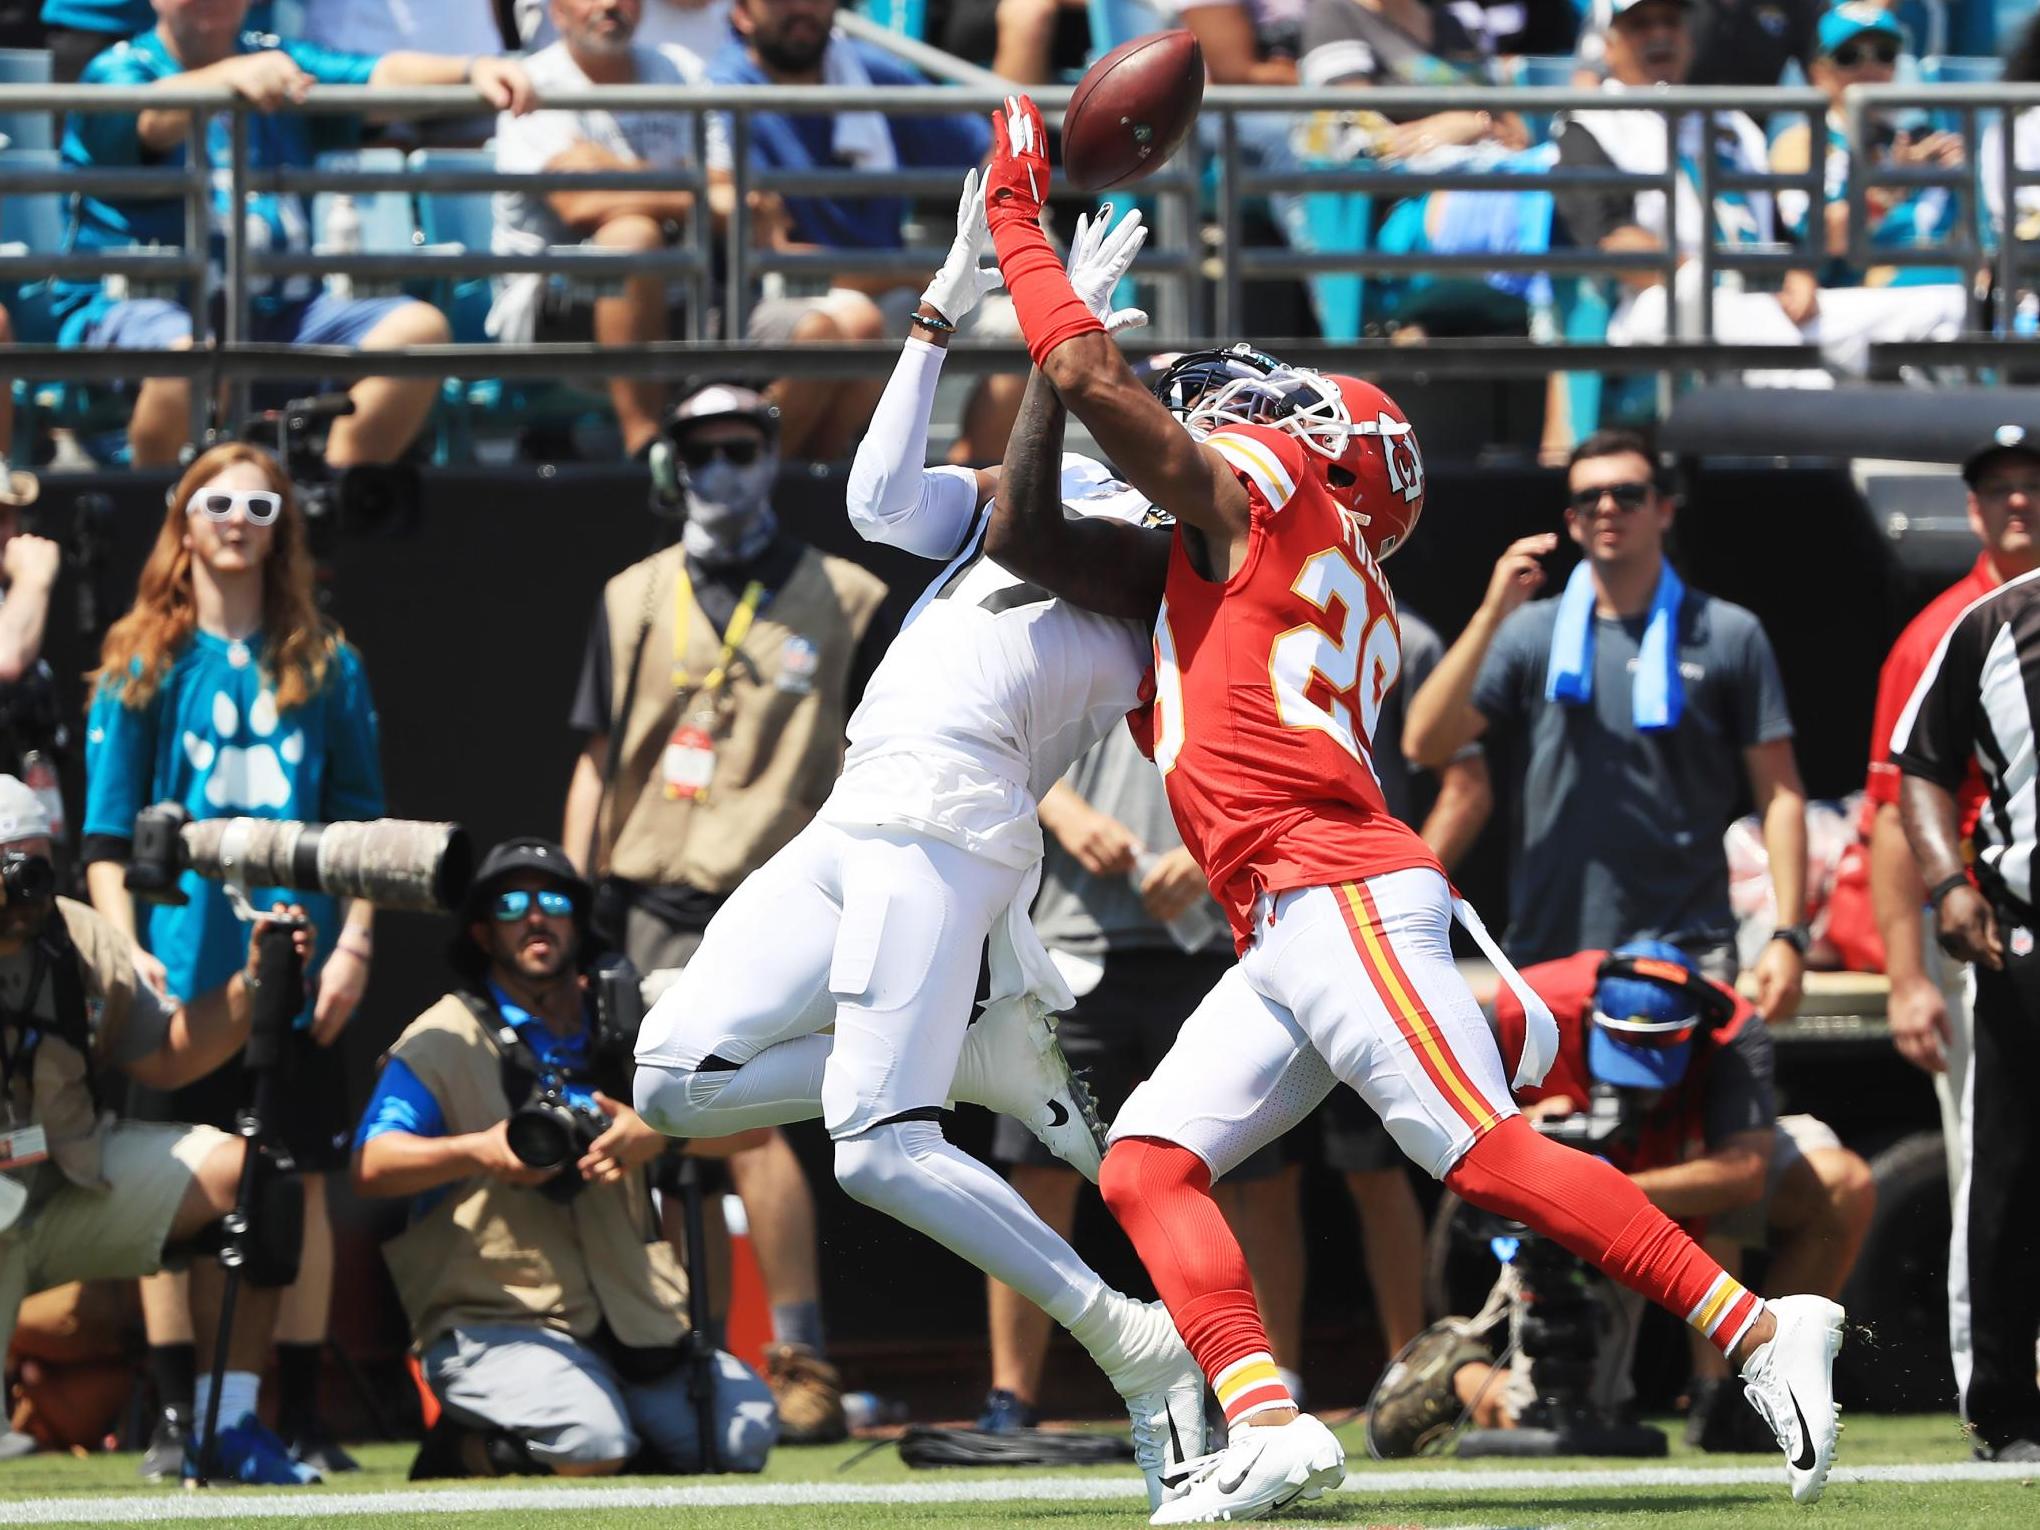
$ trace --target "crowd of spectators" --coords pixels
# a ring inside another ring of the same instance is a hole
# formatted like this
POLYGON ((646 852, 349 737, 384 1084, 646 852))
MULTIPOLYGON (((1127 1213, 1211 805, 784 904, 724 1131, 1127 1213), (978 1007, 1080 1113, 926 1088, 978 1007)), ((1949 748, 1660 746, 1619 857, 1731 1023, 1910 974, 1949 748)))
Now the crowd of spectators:
MULTIPOLYGON (((1254 287, 1255 311, 1329 338, 1552 333, 1646 344, 1698 321, 1698 243, 1808 250, 1804 270, 1722 273, 1707 300, 1722 339, 1818 345, 1830 369, 1861 371, 1871 341, 1938 338, 1969 328, 1982 312, 1965 256, 1944 264, 1853 265, 1846 257, 1849 154, 1839 104, 1848 86, 1915 78, 1925 46, 1901 0, 1552 0, 1488 5, 1410 0, 1134 0, 1102 7, 1052 0, 937 0, 922 26, 928 38, 1021 84, 1068 80, 1107 46, 1172 23, 1198 35, 1213 83, 1361 90, 1387 85, 1489 90, 1484 109, 1265 113, 1239 118, 1242 153, 1257 168, 1546 171, 1554 164, 1652 173, 1666 151, 1659 117, 1627 104, 1545 120, 1493 107, 1492 89, 1520 80, 1634 92, 1660 84, 1763 86, 1808 81, 1831 98, 1825 120, 1724 112, 1683 122, 1676 206, 1653 193, 1417 192, 1405 197, 1286 190, 1244 208, 1244 239, 1312 252, 1516 253, 1569 246, 1649 253, 1678 233, 1682 275, 1668 291, 1658 262, 1611 279, 1357 277, 1335 271, 1254 287), (1817 221, 1803 192, 1720 188, 1702 208, 1696 167, 1705 153, 1726 173, 1803 173, 1819 152, 1825 190, 1817 221)), ((530 110, 546 92, 627 83, 913 85, 925 76, 834 26, 836 0, 480 0, 430 7, 413 0, 44 0, 39 21, 18 23, 10 40, 47 47, 54 80, 130 86, 219 81, 266 111, 249 141, 253 168, 301 168, 345 145, 489 142, 505 172, 646 169, 645 188, 496 194, 491 249, 517 256, 582 245, 627 256, 700 246, 699 223, 744 221, 754 251, 803 258, 846 252, 841 271, 820 258, 753 283, 741 338, 789 345, 878 339, 898 331, 919 273, 874 271, 868 254, 906 249, 916 200, 889 192, 751 196, 733 207, 727 126, 682 113, 530 110), (469 83, 478 93, 476 117, 425 123, 299 116, 282 108, 319 84, 469 83), (659 170, 700 169, 708 197, 661 187, 659 170)), ((606 279, 499 276, 483 333, 467 333, 443 282, 374 289, 302 274, 253 281, 248 338, 376 350, 460 338, 578 340, 621 345, 728 329, 717 269, 706 313, 689 315, 688 285, 652 271, 606 279)), ((965 168, 984 155, 988 134, 976 116, 753 114, 748 157, 758 170, 965 168)), ((188 347, 193 288, 117 277, 25 283, 8 293, 12 329, 73 346, 188 347)), ((415 449, 439 390, 422 378, 357 383, 355 414, 335 424, 328 454, 335 465, 387 462, 415 449)), ((846 456, 875 401, 875 381, 826 382, 794 372, 769 385, 789 456, 846 456)), ((58 128, 64 162, 94 168, 180 165, 190 131, 185 113, 76 114, 58 128)), ((160 376, 113 387, 109 406, 130 410, 125 439, 95 438, 92 453, 160 466, 178 460, 195 418, 189 381, 160 376)), ((71 199, 67 247, 86 253, 182 243, 181 199, 83 195, 71 199)), ((1871 190, 1872 243, 1898 251, 1964 246, 1966 190, 1951 184, 1871 190)), ((353 247, 330 207, 314 227, 310 197, 260 191, 244 209, 252 249, 302 254, 353 247)), ((1878 167, 1964 171, 1963 139, 1950 122, 1899 112, 1872 121, 1878 167)), ((668 398, 660 380, 611 376, 603 382, 623 455, 646 450, 668 398)), ((970 438, 996 439, 1018 400, 1011 382, 992 380, 974 402, 970 438)), ((2035 75, 2040 28, 1999 39, 2012 81, 2035 75)), ((1982 124, 1982 199, 2003 226, 1994 119, 1982 124)), ((1583 430, 1554 393, 1542 445, 1555 461, 1583 430)), ((47 457, 50 425, 14 444, 0 415, 0 455, 47 457)), ((1989 34, 1958 5, 1937 44, 1989 34)), ((217 334, 224 238, 215 237, 208 287, 217 334)), ((2040 131, 2040 114, 2013 124, 2021 164, 2040 131)), ((214 166, 227 159, 225 119, 205 127, 214 166)), ((1827 374, 1802 370, 1759 379, 1818 386, 1827 374)), ((1011 322, 991 305, 979 332, 1005 337, 1011 322)), ((1620 423, 1624 395, 1614 393, 1601 422, 1620 423)), ((216 178, 215 235, 230 210, 216 178)), ((2037 192, 2016 200, 2015 235, 2037 192)))
MULTIPOLYGON (((505 1024, 525 1072, 581 1066, 591 1022, 577 977, 601 945, 654 972, 685 966, 713 910, 814 812, 841 762, 842 730, 880 642, 878 580, 783 533, 771 501, 781 462, 842 457, 867 423, 876 390, 794 374, 759 390, 606 380, 622 451, 665 465, 683 540, 612 578, 597 602, 570 722, 583 741, 555 841, 517 840, 486 866, 454 938, 454 990, 404 1031, 364 1116, 321 1056, 343 1036, 373 966, 373 911, 311 900, 313 988, 283 1058, 295 1099, 286 1142, 308 1188, 296 1276, 227 1376, 227 1424, 251 1437, 263 1342, 274 1342, 280 1439, 247 1455, 262 1481, 348 1470, 316 1407, 334 1274, 324 1177, 351 1165, 358 1190, 401 1203, 406 1227, 388 1255, 441 1426, 421 1475, 699 1467, 705 1427, 683 1385, 679 1265, 727 1248, 712 1197, 705 1249, 686 1249, 677 1163, 614 1092, 576 1083, 575 1107, 607 1122, 580 1160, 541 1174, 506 1148, 507 1072, 473 1063, 505 1024)), ((1751 966, 1747 1052, 1798 1008, 1808 947, 1805 806, 1777 664, 1754 616, 1682 583, 1665 550, 1678 507, 1644 438, 1611 430, 1567 442, 1564 528, 1582 558, 1559 598, 1538 601, 1556 532, 1508 548, 1472 621, 1449 643, 1406 614, 1404 678, 1381 719, 1383 793, 1451 866, 1503 800, 1509 831, 1513 958, 1561 964, 1650 937, 1723 983, 1739 971, 1721 832, 1740 799, 1758 811, 1780 923, 1751 966)), ((1547 195, 1551 240, 1638 255, 1609 325, 1617 339, 1662 337, 1704 225, 1732 244, 1801 229, 1819 258, 1767 290, 1701 292, 1723 337, 1810 337, 1846 366, 1869 339, 1946 335, 1964 326, 1973 296, 1960 272, 1848 262, 1842 90, 1897 77, 1913 39, 1879 3, 1745 5, 1736 0, 1604 0, 1582 23, 1568 3, 1426 5, 1419 0, 1172 0, 1219 82, 1350 87, 1502 83, 1523 57, 1556 58, 1612 102, 1545 128, 1511 112, 1273 114, 1247 141, 1259 163, 1665 169, 1662 120, 1619 99, 1661 83, 1769 84, 1796 68, 1831 100, 1823 120, 1764 123, 1731 111, 1683 124, 1679 278, 1662 285, 1671 211, 1656 193, 1547 195), (1824 169, 1823 201, 1726 189, 1703 209, 1691 164, 1709 154, 1728 171, 1824 169)), ((470 86, 503 171, 647 170, 646 188, 497 194, 492 248, 517 255, 568 245, 637 253, 689 247, 699 219, 749 218, 757 249, 852 256, 907 248, 913 202, 897 195, 729 196, 731 135, 688 114, 547 108, 548 91, 632 83, 907 85, 921 76, 833 27, 835 0, 530 0, 505 19, 494 5, 48 0, 41 19, 55 77, 141 87, 214 81, 266 109, 248 143, 256 169, 300 168, 362 127, 276 109, 322 84, 470 86), (658 188, 658 171, 699 167, 707 194, 658 188)), ((191 461, 93 680, 80 860, 93 909, 167 1010, 225 988, 248 959, 242 928, 217 885, 186 877, 187 904, 138 915, 121 879, 137 808, 170 797, 200 816, 374 817, 383 800, 366 663, 316 611, 303 510, 279 465, 250 446, 224 446, 191 461)), ((1114 738, 1047 797, 1043 935, 1081 1001, 1064 1039, 1130 1088, 1216 960, 1190 932, 1209 901, 1145 774, 1114 738)), ((767 1384, 722 1353, 708 1430, 723 1464, 757 1469, 772 1439, 830 1439, 847 1426, 823 1328, 814 1195, 776 1129, 712 1145, 713 1179, 741 1197, 773 1313, 767 1384)), ((1379 1125, 1343 1094, 1321 1124, 1325 1155, 1352 1193, 1384 1345, 1393 1353, 1420 1328, 1414 1192, 1379 1125)), ((755 113, 747 137, 758 169, 964 169, 986 152, 979 118, 755 113)), ((654 273, 605 282, 503 278, 487 321, 495 337, 637 345, 683 332, 690 289, 654 273)), ((252 338, 373 350, 444 341, 453 329, 436 299, 354 295, 297 275, 254 284, 252 338)), ((1795 1211, 1769 1230, 1862 1232, 1862 1168, 1746 1091, 1709 1150, 1747 1158, 1758 1130, 1797 1145, 1747 1184, 1795 1211)), ((746 336, 790 345, 898 334, 918 282, 827 262, 758 294, 746 336)), ((1919 886, 1887 795, 1871 828, 1899 1043, 1924 1068, 1950 1061, 1952 1002, 1922 969, 1919 886)), ((1085 8, 1054 0, 956 3, 930 29, 1019 80, 1061 78, 1096 50, 1085 8)), ((14 518, 38 493, 0 396, 0 684, 34 669, 57 555, 14 518)), ((1294 1163, 1270 1158, 1234 1196, 1279 1362, 1300 1366, 1303 1243, 1294 1163)), ((151 1276, 142 1302, 158 1409, 148 1471, 180 1472, 202 1407, 194 1344, 215 1322, 174 1275, 151 1276)), ((197 292, 64 280, 35 293, 67 344, 174 349, 190 345, 197 292)), ((333 465, 385 463, 412 451, 439 391, 420 379, 365 379, 325 445, 333 465)), ((195 127, 185 112, 72 113, 61 154, 78 168, 182 165, 195 127)), ((1047 1329, 1010 1291, 992 1291, 990 1428, 1033 1420, 1047 1329)), ((1448 193, 1374 202, 1359 231, 1441 251, 1477 248, 1500 222, 1448 193)), ((176 199, 80 194, 69 237, 79 251, 182 242, 176 199)), ((156 377, 134 387, 125 450, 137 467, 176 464, 190 441, 192 383, 156 377)), ((1876 243, 1929 248, 1951 235, 1954 197, 1933 187, 1871 195, 1876 243)), ((245 1085, 231 1067, 132 1104, 138 1121, 230 1125, 245 1085)), ((306 199, 263 191, 238 210, 215 178, 217 213, 244 216, 257 249, 317 249, 306 199)), ((1970 509, 1985 546, 1977 591, 2031 565, 1999 512, 2028 489, 1994 482, 1970 509)), ((1068 1225, 1080 1187, 1011 1132, 999 1152, 1044 1217, 1068 1225)), ((1485 293, 1405 282, 1382 302, 1406 336, 1442 331, 1485 293)), ((1894 123, 1875 142, 1880 164, 1961 167, 1960 136, 1894 123)), ((1275 198, 1274 235, 1325 246, 1316 193, 1275 198)), ((1003 381, 974 401, 968 455, 997 456, 1003 381)), ((2010 56, 2014 79, 2040 75, 2040 21, 2010 56)), ((199 126, 216 167, 230 152, 218 119, 199 126)), ((2011 126, 2022 159, 2040 114, 2011 126)))

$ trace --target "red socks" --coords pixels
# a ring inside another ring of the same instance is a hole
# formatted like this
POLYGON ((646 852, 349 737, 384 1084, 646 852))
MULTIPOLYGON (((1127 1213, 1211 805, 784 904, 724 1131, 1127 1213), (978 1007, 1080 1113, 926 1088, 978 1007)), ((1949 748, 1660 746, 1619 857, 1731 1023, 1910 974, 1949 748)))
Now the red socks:
POLYGON ((1544 1139, 1521 1117, 1510 1117, 1483 1135, 1445 1177, 1446 1185, 1467 1202, 1524 1223, 1700 1329, 1726 1356, 1762 1313, 1762 1301, 1732 1278, 1625 1176, 1606 1161, 1544 1139))
POLYGON ((1277 1372, 1255 1301, 1244 1253, 1211 1196, 1209 1168, 1194 1154, 1178 1145, 1134 1137, 1113 1144, 1104 1161, 1099 1184, 1103 1197, 1138 1252, 1187 1347, 1210 1379, 1230 1425, 1265 1409, 1295 1406, 1277 1372))

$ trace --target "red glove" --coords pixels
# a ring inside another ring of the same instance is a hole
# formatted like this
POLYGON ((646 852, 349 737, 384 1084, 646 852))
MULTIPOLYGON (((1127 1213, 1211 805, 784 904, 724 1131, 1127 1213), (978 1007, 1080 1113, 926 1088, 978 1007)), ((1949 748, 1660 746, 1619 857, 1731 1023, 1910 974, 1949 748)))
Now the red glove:
POLYGON ((1008 98, 1004 111, 992 114, 994 148, 986 174, 987 216, 1001 269, 1034 363, 1039 367, 1060 344, 1080 334, 1104 332, 1104 326, 1074 291, 1038 220, 1050 183, 1046 130, 1037 106, 1026 96, 1008 98))
POLYGON ((1037 222, 1051 185, 1051 170, 1047 154, 1047 131, 1038 108, 1028 96, 1008 97, 1003 110, 992 113, 993 149, 985 180, 988 220, 995 233, 1004 221, 1037 222))

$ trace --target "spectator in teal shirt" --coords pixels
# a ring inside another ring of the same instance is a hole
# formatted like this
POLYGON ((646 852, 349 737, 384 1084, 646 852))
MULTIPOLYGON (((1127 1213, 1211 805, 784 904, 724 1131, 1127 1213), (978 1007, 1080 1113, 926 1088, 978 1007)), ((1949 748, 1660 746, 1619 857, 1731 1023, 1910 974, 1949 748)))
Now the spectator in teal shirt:
MULTIPOLYGON (((347 820, 380 817, 383 807, 376 715, 359 655, 317 611, 303 513, 277 461, 249 444, 235 441, 201 454, 177 484, 130 609, 107 633, 88 721, 83 859, 94 910, 137 941, 137 970, 174 996, 206 992, 239 966, 248 937, 221 885, 187 872, 179 878, 182 905, 150 905, 141 929, 123 881, 138 809, 164 799, 178 800, 196 818, 347 820)), ((305 1180, 305 1240, 298 1281, 285 1291, 278 1318, 278 1429, 300 1462, 321 1471, 345 1470, 349 1460, 326 1436, 315 1409, 334 1271, 323 1176, 344 1164, 353 1121, 339 1041, 366 987, 373 948, 373 909, 365 903, 252 887, 247 897, 261 909, 286 900, 303 904, 319 938, 309 969, 314 998, 288 1039, 279 1073, 280 1109, 271 1125, 305 1180)), ((163 1410, 143 1469, 172 1470, 194 1406, 183 1291, 174 1276, 145 1281, 142 1306, 163 1410)), ((237 1059, 173 1093, 141 1092, 126 1114, 140 1120, 181 1120, 229 1128, 248 1097, 248 1077, 237 1059)))
MULTIPOLYGON (((412 86, 470 84, 488 106, 518 114, 529 109, 534 95, 520 63, 399 51, 376 58, 341 53, 243 30, 248 0, 153 0, 157 26, 97 56, 85 70, 84 83, 130 87, 223 86, 261 110, 249 119, 249 160, 254 170, 311 166, 340 120, 277 110, 319 85, 412 86)), ((352 300, 326 293, 309 277, 258 279, 253 285, 251 340, 372 350, 444 342, 450 333, 442 315, 426 304, 399 297, 352 300)), ((96 284, 58 283, 54 305, 65 344, 149 349, 188 347, 192 326, 187 302, 156 296, 116 299, 96 284)), ((438 390, 436 380, 363 379, 351 389, 357 411, 334 424, 326 455, 335 466, 393 461, 417 434, 438 390)), ((74 112, 68 120, 63 149, 65 163, 82 167, 182 166, 186 162, 190 113, 151 110, 138 113, 74 112)), ((185 230, 182 199, 79 197, 69 246, 85 252, 137 244, 180 244, 185 230)), ((139 385, 128 433, 135 465, 172 465, 187 440, 191 385, 184 379, 150 378, 139 385)), ((314 243, 304 200, 295 194, 261 193, 250 198, 245 214, 250 249, 309 251, 314 243)), ((230 160, 230 118, 215 114, 206 125, 208 159, 214 167, 213 291, 223 288, 224 221, 234 214, 223 168, 230 160)))

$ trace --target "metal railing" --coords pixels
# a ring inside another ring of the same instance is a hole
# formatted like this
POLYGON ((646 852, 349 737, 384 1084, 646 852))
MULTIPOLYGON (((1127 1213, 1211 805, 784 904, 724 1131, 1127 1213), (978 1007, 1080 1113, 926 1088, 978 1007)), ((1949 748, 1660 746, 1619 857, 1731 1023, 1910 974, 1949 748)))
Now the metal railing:
MULTIPOLYGON (((1820 219, 1810 216, 1801 244, 1722 245, 1713 234, 1713 196, 1730 190, 1801 191, 1814 209, 1824 204, 1822 155, 1802 174, 1722 175, 1703 153, 1696 205, 1707 227, 1687 230, 1677 186, 1681 119, 1733 109, 1805 116, 1821 145, 1826 99, 1813 90, 1671 89, 1610 95, 1574 89, 1470 86, 1446 89, 1213 88, 1204 97, 1216 144, 1192 143, 1136 193, 1155 205, 1156 237, 1134 272, 1153 287, 1154 328, 1134 337, 1156 351, 1253 334, 1244 288, 1252 281, 1329 272, 1385 276, 1451 272, 1607 275, 1657 266, 1668 283, 1689 256, 1706 291, 1719 271, 1777 272, 1825 260, 1820 219), (1565 248, 1505 255, 1247 248, 1242 223, 1250 199, 1298 192, 1414 196, 1438 189, 1657 192, 1664 197, 1670 236, 1660 254, 1565 248), (1272 168, 1252 163, 1240 126, 1247 117, 1365 110, 1403 117, 1472 108, 1531 113, 1616 109, 1657 115, 1665 133, 1665 170, 1427 171, 1369 164, 1272 168), (1205 159, 1217 156, 1216 239, 1208 258, 1200 241, 1205 159)), ((245 219, 225 220, 220 334, 211 334, 206 303, 191 303, 195 356, 158 352, 80 353, 28 347, 13 365, 37 377, 193 375, 239 380, 276 375, 294 357, 336 379, 366 375, 555 376, 584 372, 674 377, 711 370, 764 376, 787 368, 788 348, 712 341, 707 318, 719 294, 725 335, 742 336, 759 277, 881 276, 918 287, 943 256, 957 171, 761 170, 749 164, 751 117, 758 112, 808 115, 877 109, 896 116, 993 111, 1003 88, 949 85, 918 87, 614 87, 552 95, 548 107, 688 112, 704 145, 710 114, 727 114, 730 150, 729 205, 744 209, 752 192, 830 196, 895 195, 927 199, 937 244, 878 250, 789 251, 758 246, 749 216, 725 217, 720 234, 698 205, 681 247, 644 252, 553 249, 524 254, 434 248, 346 254, 250 248, 245 219), (685 340, 623 350, 584 345, 429 346, 365 356, 253 344, 250 289, 260 278, 339 275, 384 281, 529 271, 611 279, 654 272, 684 284, 690 299, 685 340)), ((249 106, 223 90, 155 88, 0 86, 0 112, 189 111, 186 167, 0 172, 0 194, 51 192, 182 199, 184 247, 0 256, 0 279, 126 277, 154 283, 205 279, 219 202, 240 207, 249 193, 553 191, 654 185, 709 196, 711 178, 698 166, 663 172, 364 171, 301 167, 256 169, 249 163, 249 106), (228 163, 208 164, 207 119, 231 117, 228 163)), ((1605 344, 1494 342, 1284 347, 1389 374, 1519 376, 1571 369, 1671 373, 1821 365, 1813 346, 1713 347, 1711 303, 1698 304, 1697 334, 1682 334, 1679 303, 1668 304, 1669 343, 1618 356, 1605 344)), ((1974 193, 1967 237, 1948 250, 1896 251, 1868 246, 1866 185, 1957 184, 1957 173, 1871 167, 1863 144, 1878 111, 1922 106, 1962 110, 1973 143, 1978 111, 2040 108, 2040 86, 1861 87, 1851 93, 1851 255, 1872 263, 1980 264, 1991 242, 1974 193)), ((476 97, 466 88, 319 87, 287 111, 391 119, 473 116, 476 97)), ((890 367, 894 345, 800 347, 802 371, 868 376, 890 367)), ((1018 346, 958 344, 957 365, 977 370, 1020 366, 1018 346)), ((2040 259, 2011 240, 1996 241, 1995 273, 2007 293, 2040 259)), ((2007 209, 2040 172, 2012 166, 2010 131, 1998 171, 2007 209)), ((1071 91, 1061 86, 1032 92, 1054 121, 1071 91)))
POLYGON ((1988 258, 1992 274, 1993 335, 2012 335, 2014 310, 2023 280, 2040 274, 2040 248, 2016 238, 2018 190, 2040 186, 2040 165, 2022 168, 2017 165, 2015 120, 2022 112, 2040 109, 2040 85, 1968 84, 1927 87, 1892 85, 1853 87, 1844 104, 1850 158, 1848 193, 1851 263, 1861 267, 1888 265, 1977 267, 1988 258), (1872 189, 1911 190, 1933 187, 1954 191, 1965 211, 1953 249, 1899 248, 1872 244, 1868 199, 1872 189), (1923 111, 1957 113, 1965 152, 1961 167, 1940 168, 1872 164, 1870 151, 1877 129, 1894 114, 1923 111), (1995 163, 1983 165, 1981 117, 1996 112, 2000 125, 1995 163), (1995 183, 2005 227, 1993 229, 1982 187, 1995 183))

